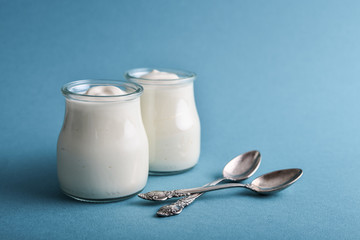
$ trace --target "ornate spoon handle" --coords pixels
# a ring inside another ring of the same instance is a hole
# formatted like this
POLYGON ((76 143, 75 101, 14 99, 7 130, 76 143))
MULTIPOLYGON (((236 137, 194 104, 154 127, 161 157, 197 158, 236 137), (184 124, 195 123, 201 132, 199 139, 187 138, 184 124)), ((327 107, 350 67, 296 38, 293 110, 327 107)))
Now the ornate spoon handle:
MULTIPOLYGON (((171 204, 163 206, 158 210, 157 215, 160 216, 164 217, 176 215, 180 214, 185 207, 189 205, 193 202, 199 197, 205 193, 196 193, 194 194, 190 194, 192 195, 183 198, 171 204)), ((214 181, 205 185, 203 187, 216 185, 218 184, 224 180, 225 180, 225 178, 221 178, 214 181)))
POLYGON ((144 199, 147 200, 158 201, 162 201, 175 197, 179 197, 188 196, 194 193, 201 193, 205 192, 218 190, 227 188, 242 187, 251 189, 252 184, 231 183, 227 183, 229 184, 224 184, 212 186, 195 188, 189 189, 184 189, 169 191, 154 191, 142 194, 138 194, 139 197, 144 199))

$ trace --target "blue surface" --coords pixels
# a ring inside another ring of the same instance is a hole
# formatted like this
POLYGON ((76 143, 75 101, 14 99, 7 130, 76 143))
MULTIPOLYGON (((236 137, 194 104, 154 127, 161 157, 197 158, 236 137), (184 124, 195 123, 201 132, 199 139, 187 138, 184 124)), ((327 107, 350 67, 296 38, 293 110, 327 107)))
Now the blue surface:
POLYGON ((0 108, 0 239, 134 239, 228 239, 232 236, 238 239, 360 239, 360 112, 359 108, 360 70, 360 1, 131 1, 1 1, 0 6, 0 108), (233 157, 248 150, 259 149, 264 159, 255 176, 277 169, 296 167, 304 169, 304 175, 294 186, 274 196, 260 197, 243 189, 231 189, 206 194, 179 216, 168 218, 157 218, 154 214, 163 203, 147 202, 137 198, 110 204, 85 204, 71 200, 60 193, 56 173, 56 142, 64 116, 64 101, 59 89, 65 82, 88 78, 121 79, 124 71, 136 67, 161 67, 191 70, 197 73, 196 98, 202 125, 202 151, 200 161, 195 169, 180 175, 161 177, 150 177, 145 190, 182 188, 202 185, 220 176, 222 167, 233 157))

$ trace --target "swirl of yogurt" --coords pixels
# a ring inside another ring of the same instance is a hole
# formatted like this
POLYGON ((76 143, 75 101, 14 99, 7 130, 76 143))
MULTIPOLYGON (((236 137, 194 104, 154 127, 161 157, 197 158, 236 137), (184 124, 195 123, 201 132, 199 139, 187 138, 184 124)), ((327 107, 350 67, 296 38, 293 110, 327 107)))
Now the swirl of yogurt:
POLYGON ((141 76, 141 78, 145 79, 156 80, 163 79, 168 80, 179 79, 178 75, 174 73, 164 72, 159 71, 155 69, 150 72, 141 76))
POLYGON ((120 89, 120 88, 113 86, 96 86, 88 89, 85 94, 87 95, 94 96, 115 96, 127 94, 127 92, 120 89))

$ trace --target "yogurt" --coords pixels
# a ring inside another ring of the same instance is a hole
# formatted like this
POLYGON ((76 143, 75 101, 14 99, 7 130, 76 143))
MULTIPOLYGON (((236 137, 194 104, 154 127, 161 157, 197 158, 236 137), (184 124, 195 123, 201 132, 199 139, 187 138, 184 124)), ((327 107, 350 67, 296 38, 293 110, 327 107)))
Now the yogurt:
POLYGON ((174 73, 164 72, 159 71, 155 69, 151 70, 153 71, 147 73, 143 75, 141 75, 141 78, 151 80, 162 80, 166 79, 170 80, 179 79, 179 77, 178 75, 174 73))
POLYGON ((168 70, 166 71, 161 71, 150 69, 136 69, 128 71, 125 77, 129 80, 141 84, 144 88, 144 93, 141 97, 141 106, 142 116, 149 142, 149 153, 150 173, 157 174, 166 174, 179 172, 191 168, 197 164, 200 153, 200 123, 194 98, 194 94, 193 81, 196 76, 192 73, 168 70))
POLYGON ((117 87, 113 86, 95 86, 90 88, 86 91, 85 95, 98 96, 110 96, 123 95, 127 94, 127 92, 117 87))
POLYGON ((88 201, 111 201, 130 196, 142 190, 147 182, 149 153, 147 136, 142 122, 139 97, 142 92, 142 87, 136 84, 117 81, 83 80, 67 84, 61 89, 66 99, 66 110, 64 122, 58 141, 58 152, 57 157, 58 175, 60 186, 64 193, 79 200, 88 201))

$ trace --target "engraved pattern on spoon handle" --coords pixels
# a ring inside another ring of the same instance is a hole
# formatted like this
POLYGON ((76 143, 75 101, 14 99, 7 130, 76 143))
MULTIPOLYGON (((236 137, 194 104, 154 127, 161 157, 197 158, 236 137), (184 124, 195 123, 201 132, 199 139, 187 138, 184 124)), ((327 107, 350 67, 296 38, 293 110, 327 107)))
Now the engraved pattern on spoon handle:
MULTIPOLYGON (((157 213, 158 216, 171 216, 180 214, 185 207, 189 205, 193 202, 199 197, 205 193, 195 193, 181 199, 172 204, 166 205, 160 208, 157 213)), ((203 187, 216 185, 218 184, 224 180, 225 180, 225 178, 221 178, 214 181, 205 185, 203 187)))
POLYGON ((241 187, 250 188, 249 186, 251 185, 247 184, 233 183, 229 183, 227 184, 223 184, 204 187, 193 188, 189 189, 181 189, 169 191, 154 191, 146 193, 142 193, 138 194, 139 197, 144 199, 147 200, 158 201, 162 201, 175 197, 180 197, 189 196, 192 194, 197 193, 201 193, 205 192, 212 191, 229 188, 241 187))
POLYGON ((192 193, 183 192, 182 190, 175 190, 171 191, 153 191, 146 193, 142 193, 138 194, 139 197, 145 199, 145 200, 158 201, 162 201, 175 197, 181 197, 188 196, 192 193))

